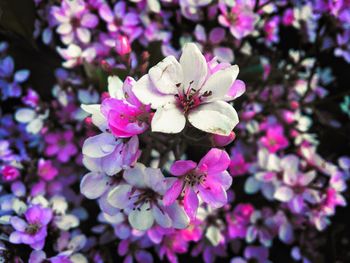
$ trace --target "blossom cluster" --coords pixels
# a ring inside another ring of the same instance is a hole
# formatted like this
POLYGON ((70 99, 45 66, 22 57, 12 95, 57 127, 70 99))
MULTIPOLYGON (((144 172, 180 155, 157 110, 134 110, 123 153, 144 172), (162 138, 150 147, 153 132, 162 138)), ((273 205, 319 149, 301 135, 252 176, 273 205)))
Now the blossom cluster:
POLYGON ((16 56, 11 48, 11 41, 0 43, 0 261, 40 263, 49 262, 79 263, 92 262, 186 262, 196 257, 205 262, 321 262, 326 231, 332 227, 332 217, 349 202, 347 187, 350 176, 349 132, 350 94, 342 85, 344 77, 337 67, 328 64, 327 59, 349 70, 350 62, 350 1, 318 1, 218 0, 120 0, 73 0, 51 1, 35 0, 36 18, 33 38, 40 47, 58 55, 62 67, 53 68, 54 86, 46 86, 49 96, 33 84, 33 78, 41 78, 16 56), (341 150, 335 149, 327 140, 336 140, 341 139, 341 150), (283 246, 283 259, 275 251, 283 246))

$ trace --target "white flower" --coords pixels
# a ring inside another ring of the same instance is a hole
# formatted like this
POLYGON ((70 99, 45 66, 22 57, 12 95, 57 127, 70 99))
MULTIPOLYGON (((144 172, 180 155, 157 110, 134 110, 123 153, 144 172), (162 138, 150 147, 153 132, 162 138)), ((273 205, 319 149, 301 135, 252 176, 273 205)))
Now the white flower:
POLYGON ((36 134, 40 132, 44 125, 44 120, 48 117, 49 113, 47 110, 44 114, 37 114, 35 110, 28 108, 21 108, 23 109, 18 109, 15 114, 15 118, 18 122, 27 124, 26 129, 27 132, 34 134, 36 134))
POLYGON ((186 124, 186 118, 195 127, 205 132, 223 135, 228 135, 238 123, 238 116, 235 110, 227 101, 230 101, 241 95, 244 91, 244 87, 240 85, 233 85, 238 74, 239 70, 237 65, 229 66, 224 63, 219 64, 214 68, 209 68, 205 59, 195 44, 189 43, 184 46, 182 55, 179 63, 173 56, 169 56, 155 66, 150 69, 148 74, 142 77, 135 85, 133 91, 140 101, 145 104, 151 104, 151 107, 156 110, 155 114, 152 120, 152 131, 156 132, 173 133, 178 133, 182 131, 186 124))
POLYGON ((152 227, 154 223, 156 223, 165 228, 173 227, 182 229, 188 226, 189 220, 184 211, 177 202, 170 206, 165 207, 163 204, 162 197, 167 189, 167 185, 163 175, 159 169, 147 168, 142 164, 138 163, 135 167, 125 171, 123 177, 127 183, 123 184, 120 184, 110 191, 108 197, 109 203, 116 208, 123 209, 126 214, 128 214, 128 221, 133 228, 143 231, 152 227))

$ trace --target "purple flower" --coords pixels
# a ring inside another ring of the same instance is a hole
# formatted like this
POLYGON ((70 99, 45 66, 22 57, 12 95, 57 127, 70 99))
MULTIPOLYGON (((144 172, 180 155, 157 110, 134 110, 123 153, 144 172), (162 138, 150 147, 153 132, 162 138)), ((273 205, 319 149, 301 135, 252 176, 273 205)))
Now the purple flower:
POLYGON ((71 1, 67 0, 63 0, 60 7, 54 6, 52 7, 51 12, 52 16, 55 18, 58 25, 57 29, 57 33, 61 34, 61 39, 64 44, 68 45, 74 43, 76 39, 85 44, 90 43, 91 39, 91 34, 90 30, 96 27, 98 23, 98 17, 90 12, 86 3, 82 0, 71 1))
POLYGON ((45 243, 45 239, 47 235, 47 226, 51 220, 53 215, 51 210, 48 208, 44 208, 38 205, 34 205, 27 209, 27 210, 24 214, 25 220, 17 216, 12 217, 10 222, 15 231, 10 234, 9 241, 12 243, 17 244, 21 244, 21 243, 29 245, 35 250, 39 250, 43 248, 45 243))
POLYGON ((76 145, 72 142, 73 138, 74 135, 72 130, 68 130, 68 131, 52 133, 48 133, 45 137, 45 141, 47 145, 45 149, 45 154, 48 156, 57 156, 57 159, 61 162, 65 163, 69 161, 73 156, 77 154, 78 151, 76 145))
POLYGON ((142 31, 140 24, 141 22, 138 14, 133 10, 128 9, 127 4, 123 1, 118 1, 114 6, 113 10, 106 4, 101 5, 98 11, 101 17, 107 24, 107 28, 111 35, 111 39, 115 38, 116 34, 124 34, 129 37, 131 43, 135 39, 141 35, 142 31))
POLYGON ((54 165, 53 167, 52 161, 48 160, 45 160, 41 158, 38 162, 38 175, 42 178, 47 181, 51 181, 52 180, 58 175, 58 171, 56 167, 54 165))
POLYGON ((174 203, 176 199, 180 196, 184 199, 184 208, 190 218, 194 218, 199 205, 198 194, 204 202, 215 208, 219 208, 226 204, 227 200, 226 190, 232 185, 232 178, 226 170, 230 163, 230 159, 228 155, 225 151, 219 149, 213 148, 202 158, 198 165, 194 162, 189 160, 180 160, 175 162, 170 169, 171 174, 177 177, 175 181, 167 191, 163 199, 165 205, 170 205, 174 203))

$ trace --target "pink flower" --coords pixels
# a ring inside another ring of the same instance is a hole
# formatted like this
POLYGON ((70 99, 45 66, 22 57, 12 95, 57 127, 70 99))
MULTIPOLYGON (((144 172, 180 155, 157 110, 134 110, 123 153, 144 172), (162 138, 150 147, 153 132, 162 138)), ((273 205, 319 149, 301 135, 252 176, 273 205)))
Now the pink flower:
POLYGON ((112 98, 108 98, 103 101, 101 105, 101 111, 107 119, 109 128, 114 135, 118 137, 125 138, 142 133, 149 127, 148 123, 150 118, 150 107, 142 104, 135 96, 132 90, 132 87, 135 82, 131 77, 127 78, 123 85, 117 77, 109 77, 109 88, 112 98))
POLYGON ((45 149, 45 154, 48 156, 57 156, 57 159, 62 162, 65 163, 69 161, 71 157, 73 157, 78 152, 77 148, 73 142, 72 141, 74 136, 73 131, 69 130, 68 131, 52 133, 48 133, 45 137, 45 141, 47 145, 45 149))
POLYGON ((58 175, 58 171, 56 167, 54 165, 53 167, 52 161, 48 160, 40 159, 38 162, 38 175, 42 178, 47 181, 51 181, 52 180, 58 175))
POLYGON ((235 176, 244 175, 248 170, 249 165, 246 162, 243 155, 239 152, 240 151, 235 150, 232 152, 231 161, 229 167, 229 171, 232 176, 235 176))
POLYGON ((260 139, 261 144, 266 147, 269 151, 270 153, 274 153, 282 149, 285 149, 289 144, 287 139, 284 135, 283 129, 282 126, 280 126, 276 125, 268 128, 265 136, 260 139))
POLYGON ((230 31, 235 38, 240 39, 252 33, 254 29, 254 25, 257 19, 257 15, 253 11, 253 7, 245 1, 236 1, 235 5, 234 5, 228 13, 227 9, 225 5, 219 5, 222 14, 218 17, 219 22, 222 26, 229 27, 230 31))
POLYGON ((214 134, 212 136, 212 141, 213 145, 219 147, 223 147, 231 143, 236 137, 236 135, 234 131, 230 131, 232 132, 227 136, 214 134))
POLYGON ((226 170, 228 168, 230 161, 228 154, 224 151, 216 148, 213 148, 204 156, 198 164, 190 160, 180 160, 175 162, 170 169, 171 174, 177 177, 177 178, 164 196, 163 201, 165 205, 171 205, 180 196, 183 198, 184 206, 186 212, 190 218, 194 218, 199 205, 198 194, 203 201, 215 208, 222 207, 227 201, 227 197, 226 190, 232 185, 232 178, 226 170))
POLYGON ((5 165, 2 169, 1 171, 3 178, 4 181, 13 181, 20 176, 20 174, 17 168, 14 167, 9 165, 5 165))
POLYGON ((226 216, 226 220, 228 223, 228 230, 230 238, 234 239, 235 238, 239 237, 240 238, 245 238, 246 236, 247 229, 249 225, 251 216, 254 211, 254 207, 250 204, 243 204, 243 203, 236 206, 232 215, 228 215, 226 216))

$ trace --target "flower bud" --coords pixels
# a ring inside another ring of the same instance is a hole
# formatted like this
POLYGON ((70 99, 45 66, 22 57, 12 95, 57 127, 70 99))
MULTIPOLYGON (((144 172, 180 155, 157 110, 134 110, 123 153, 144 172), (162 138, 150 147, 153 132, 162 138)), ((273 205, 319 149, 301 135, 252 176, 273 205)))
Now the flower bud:
POLYGON ((125 55, 131 52, 131 48, 129 40, 126 36, 119 35, 116 42, 116 49, 117 53, 121 55, 125 55))
POLYGON ((227 145, 231 143, 236 137, 236 136, 235 132, 231 131, 231 133, 227 136, 220 135, 214 134, 212 137, 212 141, 214 145, 215 146, 222 147, 227 145))

